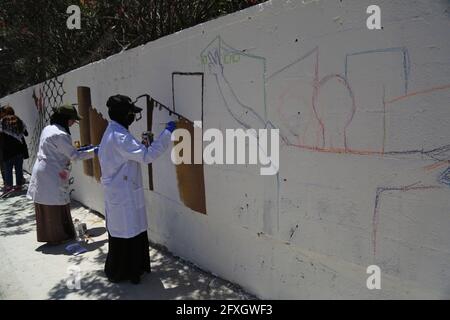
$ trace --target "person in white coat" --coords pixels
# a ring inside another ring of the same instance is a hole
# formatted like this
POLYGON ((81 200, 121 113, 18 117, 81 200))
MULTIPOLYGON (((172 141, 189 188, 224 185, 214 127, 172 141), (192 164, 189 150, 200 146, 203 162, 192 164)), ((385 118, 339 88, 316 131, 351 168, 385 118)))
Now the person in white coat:
POLYGON ((128 130, 129 126, 134 122, 136 113, 140 113, 142 109, 134 105, 129 97, 121 95, 114 95, 107 100, 108 113, 111 120, 101 140, 98 154, 102 173, 101 182, 104 189, 106 225, 109 238, 109 248, 104 270, 110 282, 118 282, 126 279, 136 284, 140 282, 141 275, 150 271, 149 245, 147 231, 148 226, 141 169, 141 164, 149 164, 162 154, 171 143, 171 134, 176 128, 175 122, 171 121, 156 140, 149 146, 144 145, 133 136, 128 130))
POLYGON ((75 232, 70 211, 70 199, 69 182, 71 167, 71 161, 89 159, 94 157, 96 151, 95 147, 89 150, 83 151, 78 150, 73 146, 69 128, 77 121, 81 119, 73 105, 64 105, 55 109, 50 119, 50 125, 46 126, 43 130, 40 137, 39 147, 36 160, 34 164, 28 188, 27 197, 34 201, 36 217, 37 233, 37 242, 47 242, 53 245, 75 238, 75 232))

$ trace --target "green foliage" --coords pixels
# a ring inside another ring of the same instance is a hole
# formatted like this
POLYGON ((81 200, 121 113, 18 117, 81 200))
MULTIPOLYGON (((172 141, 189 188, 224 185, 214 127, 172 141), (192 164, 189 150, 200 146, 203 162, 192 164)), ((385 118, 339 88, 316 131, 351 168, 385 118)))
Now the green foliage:
POLYGON ((0 0, 0 96, 16 91, 121 51, 131 48, 220 16, 263 2, 262 0, 32 0, 0 0), (80 5, 81 13, 81 30, 69 30, 66 25, 66 21, 69 16, 66 12, 68 5, 80 5))

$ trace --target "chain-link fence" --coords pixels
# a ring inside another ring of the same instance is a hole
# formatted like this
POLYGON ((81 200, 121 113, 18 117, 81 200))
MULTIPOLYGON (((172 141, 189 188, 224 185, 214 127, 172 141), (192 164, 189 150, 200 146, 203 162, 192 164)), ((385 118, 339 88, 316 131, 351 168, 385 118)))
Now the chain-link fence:
POLYGON ((30 153, 29 151, 30 157, 28 160, 28 167, 31 169, 35 161, 39 147, 40 136, 44 127, 49 124, 52 113, 52 108, 55 108, 63 104, 63 98, 65 93, 63 85, 63 79, 54 78, 44 82, 43 84, 38 85, 38 95, 34 96, 36 105, 39 115, 36 121, 29 145, 30 153))

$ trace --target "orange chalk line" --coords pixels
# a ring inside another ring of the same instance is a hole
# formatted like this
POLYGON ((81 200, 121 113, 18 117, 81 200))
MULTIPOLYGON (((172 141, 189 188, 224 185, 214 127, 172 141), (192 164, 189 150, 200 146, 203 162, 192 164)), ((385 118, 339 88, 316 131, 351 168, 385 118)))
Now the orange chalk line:
POLYGON ((298 144, 289 143, 288 145, 291 146, 302 148, 315 151, 322 152, 330 153, 347 154, 368 155, 384 155, 384 152, 380 151, 361 150, 357 150, 341 148, 323 148, 298 144))
POLYGON ((442 90, 450 89, 450 84, 442 86, 434 87, 425 90, 413 92, 402 96, 400 96, 388 101, 385 102, 387 103, 392 103, 409 97, 421 94, 430 93, 435 91, 442 90))
POLYGON ((443 161, 442 161, 429 165, 422 167, 427 171, 431 171, 431 170, 439 168, 450 164, 450 161, 446 160, 445 160, 443 161))
MULTIPOLYGON (((369 155, 383 155, 385 154, 384 150, 380 151, 360 150, 356 150, 341 148, 324 148, 309 146, 298 144, 289 143, 288 145, 315 151, 331 153, 346 154, 369 155)), ((388 101, 384 101, 385 104, 395 102, 412 96, 429 93, 436 91, 450 89, 450 84, 434 87, 427 89, 410 93, 406 95, 397 97, 393 99, 388 101)), ((448 163, 450 163, 447 161, 442 162, 444 163, 434 164, 424 167, 426 170, 430 170, 448 163)))

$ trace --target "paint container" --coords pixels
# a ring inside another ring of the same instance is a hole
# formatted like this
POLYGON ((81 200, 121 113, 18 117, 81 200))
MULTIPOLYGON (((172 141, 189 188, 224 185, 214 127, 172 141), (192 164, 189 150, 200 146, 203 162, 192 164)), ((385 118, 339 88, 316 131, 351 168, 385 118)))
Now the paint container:
POLYGON ((148 131, 146 131, 142 133, 141 137, 142 139, 142 143, 148 147, 153 139, 154 136, 152 132, 148 131))
POLYGON ((76 236, 76 240, 79 241, 84 241, 84 236, 86 228, 86 224, 82 223, 77 219, 75 219, 74 222, 74 227, 76 236))

